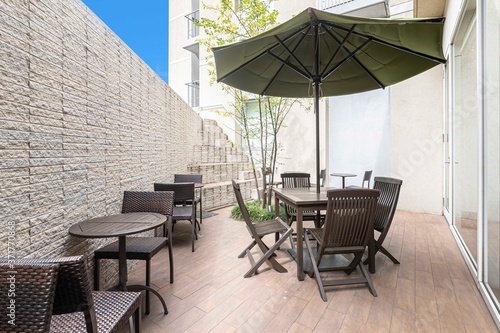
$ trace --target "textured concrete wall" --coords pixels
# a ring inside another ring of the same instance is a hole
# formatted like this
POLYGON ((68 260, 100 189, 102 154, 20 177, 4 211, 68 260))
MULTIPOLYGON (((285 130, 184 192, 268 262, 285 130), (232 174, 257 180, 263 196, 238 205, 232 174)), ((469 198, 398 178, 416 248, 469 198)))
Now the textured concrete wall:
POLYGON ((76 254, 91 254, 93 248, 107 240, 82 240, 68 236, 68 226, 88 218, 120 212, 123 190, 153 190, 153 182, 173 180, 173 173, 186 172, 188 165, 193 164, 194 148, 202 145, 202 119, 79 0, 1 0, 0 8, 0 258, 13 253, 16 257, 43 257, 76 254))

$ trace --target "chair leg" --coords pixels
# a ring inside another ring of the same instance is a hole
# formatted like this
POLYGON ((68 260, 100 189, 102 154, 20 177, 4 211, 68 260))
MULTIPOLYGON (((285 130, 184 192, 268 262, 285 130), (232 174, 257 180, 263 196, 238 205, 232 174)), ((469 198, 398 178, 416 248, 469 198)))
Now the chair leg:
POLYGON ((360 263, 359 266, 361 270, 362 274, 366 280, 370 291, 373 296, 377 297, 377 294, 373 284, 371 280, 370 275, 366 270, 363 264, 360 263))
POLYGON ((174 281, 174 271, 173 254, 173 250, 172 248, 171 235, 168 239, 168 247, 169 257, 170 275, 170 283, 173 283, 174 281))
POLYGON ((381 245, 378 245, 377 243, 377 247, 379 250, 381 252, 389 258, 395 264, 400 264, 400 262, 390 253, 381 245))
POLYGON ((196 218, 193 222, 192 220, 192 252, 196 251, 195 250, 195 239, 197 239, 196 228, 196 218))
POLYGON ((94 290, 97 291, 99 290, 100 286, 100 278, 99 280, 100 274, 100 260, 94 257, 94 290))
POLYGON ((271 257, 273 254, 279 247, 289 236, 292 230, 290 229, 286 232, 285 232, 278 242, 275 243, 272 247, 267 250, 267 247, 263 243, 261 239, 255 239, 260 248, 263 253, 263 255, 244 276, 246 278, 252 276, 262 264, 268 260, 273 268, 280 273, 284 273, 288 271, 281 265, 277 262, 275 258, 271 257))
POLYGON ((320 294, 323 301, 327 302, 327 298, 321 278, 318 267, 316 263, 316 259, 313 254, 309 238, 307 234, 307 232, 304 238, 306 243, 306 247, 310 258, 311 266, 308 273, 311 278, 314 274, 316 280, 319 291, 320 294))
POLYGON ((251 243, 242 251, 238 257, 239 258, 243 258, 247 254, 247 250, 250 250, 257 244, 255 240, 253 240, 252 243, 251 243))
MULTIPOLYGON (((146 286, 149 287, 150 287, 150 282, 151 276, 150 271, 151 267, 150 260, 146 260, 146 286)), ((146 305, 145 314, 149 314, 150 312, 150 294, 149 290, 146 289, 146 295, 145 299, 146 305)))

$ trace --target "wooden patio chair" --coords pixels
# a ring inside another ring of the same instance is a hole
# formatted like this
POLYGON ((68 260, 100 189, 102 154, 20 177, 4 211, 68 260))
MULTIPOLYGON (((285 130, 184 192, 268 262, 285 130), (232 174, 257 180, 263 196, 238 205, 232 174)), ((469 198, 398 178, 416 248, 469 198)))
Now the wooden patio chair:
POLYGON ((274 257, 274 253, 287 238, 291 237, 292 229, 278 217, 272 220, 265 221, 256 223, 252 223, 250 216, 243 200, 239 184, 234 180, 232 180, 233 189, 237 202, 242 214, 248 230, 253 240, 243 251, 237 258, 242 258, 247 255, 251 264, 251 268, 245 273, 244 277, 247 278, 258 273, 258 269, 264 262, 268 262, 275 270, 281 273, 286 273, 287 271, 282 265, 278 263, 274 257), (265 235, 278 234, 279 236, 274 244, 270 248, 265 244, 262 239, 265 235), (250 251, 257 244, 262 252, 262 256, 256 262, 254 259, 250 251))
POLYGON ((306 246, 311 262, 310 275, 315 277, 322 300, 327 301, 325 286, 332 286, 348 284, 367 284, 369 289, 373 296, 377 296, 369 274, 364 267, 361 260, 373 232, 373 219, 379 191, 367 189, 340 189, 327 191, 328 202, 325 222, 323 228, 312 228, 306 229, 306 246), (329 271, 343 271, 350 275, 358 266, 361 271, 361 277, 336 279, 324 279, 320 276, 320 272, 329 271), (340 263, 330 264, 326 263, 332 259, 332 255, 336 255, 340 263), (313 238, 316 242, 316 254, 314 254, 309 237, 313 238), (354 255, 353 259, 349 260, 341 255, 354 255))
MULTIPOLYGON (((365 182, 366 184, 366 188, 370 188, 370 183, 372 174, 372 170, 367 170, 369 171, 365 171, 362 182, 361 187, 361 188, 365 188, 365 182)), ((350 186, 346 186, 346 188, 358 188, 361 186, 355 185, 348 185, 350 186)))
MULTIPOLYGON (((170 283, 174 282, 174 274, 173 253, 171 239, 174 192, 125 191, 122 204, 122 213, 149 212, 162 214, 167 216, 167 220, 163 227, 163 237, 127 237, 126 242, 126 260, 144 260, 146 264, 145 288, 146 292, 145 303, 146 301, 145 313, 150 314, 151 259, 163 248, 168 245, 170 276, 170 283)), ((117 240, 109 244, 94 251, 94 290, 100 290, 100 259, 119 259, 119 244, 117 240)))
POLYGON ((56 287, 57 275, 59 266, 56 264, 16 264, 12 268, 7 259, 0 259, 0 306, 0 332, 44 333, 50 331, 50 324, 56 287), (16 303, 11 303, 12 299, 16 303))
MULTIPOLYGON (((291 172, 289 173, 283 173, 280 175, 282 180, 282 188, 302 188, 307 189, 311 187, 310 178, 310 173, 291 172)), ((304 221, 314 221, 315 227, 321 227, 321 220, 325 217, 317 212, 318 211, 311 210, 313 211, 304 211, 302 217, 304 221)), ((293 222, 295 222, 297 217, 297 213, 295 209, 288 204, 284 203, 287 225, 292 226, 293 222)), ((292 241, 291 248, 295 248, 294 240, 292 241)))
MULTIPOLYGON (((388 257, 395 264, 401 264, 383 245, 385 239, 391 226, 394 215, 396 211, 397 205, 402 183, 402 180, 388 177, 374 177, 374 189, 380 190, 380 196, 378 200, 375 212, 374 229, 379 232, 379 236, 375 241, 375 254, 379 251, 388 257)), ((364 260, 364 264, 368 264, 368 258, 364 260)))
POLYGON ((195 242, 198 238, 196 230, 197 221, 196 216, 197 206, 197 202, 195 198, 194 182, 187 183, 154 183, 154 191, 167 191, 174 192, 174 202, 175 204, 173 208, 172 221, 174 225, 179 221, 183 220, 188 221, 192 224, 191 236, 192 248, 193 253, 195 250, 195 242))

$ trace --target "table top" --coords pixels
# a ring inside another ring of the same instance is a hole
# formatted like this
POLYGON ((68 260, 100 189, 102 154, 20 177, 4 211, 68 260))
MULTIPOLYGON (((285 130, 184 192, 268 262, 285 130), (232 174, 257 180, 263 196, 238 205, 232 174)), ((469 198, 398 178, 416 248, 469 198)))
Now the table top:
POLYGON ((333 176, 342 177, 354 177, 358 176, 356 174, 346 173, 332 173, 329 175, 333 176))
POLYGON ((137 233, 156 228, 161 225, 166 221, 167 217, 164 215, 156 213, 143 212, 141 213, 127 213, 98 217, 80 222, 74 225, 69 228, 69 234, 79 237, 88 238, 100 238, 124 236, 137 233))
POLYGON ((275 196, 282 200, 284 200, 296 206, 301 205, 305 205, 324 204, 328 201, 327 194, 327 190, 339 189, 332 187, 323 187, 320 189, 320 193, 317 193, 317 188, 273 188, 275 196))

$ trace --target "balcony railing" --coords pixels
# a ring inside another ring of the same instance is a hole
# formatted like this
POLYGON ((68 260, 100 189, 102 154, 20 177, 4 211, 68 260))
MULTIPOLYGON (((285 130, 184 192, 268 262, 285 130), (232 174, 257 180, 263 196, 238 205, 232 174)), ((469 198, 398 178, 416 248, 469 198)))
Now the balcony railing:
POLYGON ((197 10, 185 15, 185 16, 187 20, 188 28, 187 26, 188 39, 196 37, 199 35, 199 28, 196 24, 196 23, 199 19, 199 10, 197 10))
POLYGON ((188 88, 188 104, 192 107, 198 107, 199 105, 199 81, 193 81, 191 82, 186 84, 188 88))
POLYGON ((320 8, 321 10, 325 10, 341 5, 351 2, 353 2, 356 0, 321 0, 320 3, 320 8))

